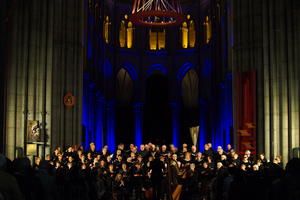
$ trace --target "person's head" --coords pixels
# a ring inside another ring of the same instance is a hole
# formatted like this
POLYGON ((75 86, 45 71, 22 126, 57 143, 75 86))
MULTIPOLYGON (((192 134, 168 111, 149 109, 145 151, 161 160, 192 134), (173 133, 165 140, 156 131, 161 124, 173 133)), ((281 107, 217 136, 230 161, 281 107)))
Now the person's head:
POLYGON ((204 150, 209 150, 209 148, 208 144, 205 144, 204 146, 204 150))
POLYGON ((109 162, 110 164, 112 157, 111 156, 107 156, 106 160, 108 164, 109 162))
POLYGON ((40 165, 41 159, 40 157, 35 157, 35 163, 38 167, 40 165))
POLYGON ((68 162, 67 165, 68 169, 71 169, 73 167, 73 163, 72 162, 68 162))
POLYGON ((160 161, 164 162, 165 161, 165 157, 163 156, 161 156, 159 157, 160 161))
POLYGON ((275 157, 273 162, 277 164, 281 163, 281 156, 277 156, 275 157))
POLYGON ((194 145, 192 145, 191 150, 192 153, 196 153, 197 149, 198 148, 194 145))
POLYGON ((223 166, 222 162, 217 162, 217 169, 219 169, 223 167, 223 166))
POLYGON ((141 167, 142 166, 138 163, 135 164, 136 169, 140 169, 141 167))
POLYGON ((67 149, 68 154, 69 153, 72 153, 73 151, 72 145, 71 147, 70 145, 67 149))
POLYGON ((259 171, 259 167, 256 163, 254 166, 253 164, 253 171, 259 171))
POLYGON ((300 173, 300 159, 298 158, 294 158, 292 159, 287 163, 286 168, 286 172, 291 175, 295 175, 299 177, 300 173))
POLYGON ((244 155, 243 158, 243 162, 248 162, 248 158, 250 158, 246 155, 244 155))
POLYGON ((207 144, 210 150, 212 148, 212 144, 211 143, 207 143, 207 144))
POLYGON ((113 171, 114 169, 114 165, 113 164, 109 164, 108 169, 110 170, 108 171, 113 171))
POLYGON ((263 160, 265 159, 265 154, 261 153, 259 156, 260 159, 263 160))
POLYGON ((177 161, 177 154, 173 154, 172 157, 173 160, 177 161))
POLYGON ((187 152, 187 147, 183 147, 182 153, 183 151, 183 153, 187 152))
POLYGON ((167 148, 167 146, 166 145, 162 145, 161 150, 162 148, 162 152, 166 152, 167 148))
POLYGON ((130 155, 131 158, 134 159, 135 159, 135 155, 136 156, 134 152, 131 152, 130 155))
POLYGON ((126 163, 122 163, 122 168, 125 172, 127 169, 127 164, 126 163))
POLYGON ((147 143, 145 146, 145 150, 148 151, 149 151, 150 147, 147 143))
POLYGON ((130 150, 132 150, 135 146, 135 145, 131 143, 129 146, 130 150))
POLYGON ((231 144, 228 144, 227 146, 227 150, 229 150, 230 151, 232 147, 231 144))
POLYGON ((154 157, 153 156, 149 156, 148 158, 148 162, 149 160, 150 162, 154 160, 154 157))
POLYGON ((87 153, 87 157, 89 160, 92 159, 92 155, 89 151, 89 153, 87 153))
POLYGON ((225 155, 221 155, 221 159, 222 161, 227 160, 227 156, 225 155))
POLYGON ((68 158, 68 162, 73 162, 74 160, 72 156, 69 156, 68 158))
POLYGON ((200 152, 199 151, 196 155, 196 157, 198 160, 202 159, 202 153, 200 152))
POLYGON ((124 145, 125 144, 121 143, 118 145, 118 149, 122 150, 120 151, 124 150, 124 145))
POLYGON ((236 152, 233 156, 234 159, 237 160, 239 156, 236 152))
POLYGON ((221 146, 218 146, 217 149, 218 153, 219 152, 223 150, 221 146))
POLYGON ((77 153, 78 157, 80 158, 83 153, 81 150, 78 150, 77 153))
POLYGON ((188 147, 189 146, 185 143, 183 143, 182 146, 183 149, 188 147))
POLYGON ((206 168, 204 169, 208 168, 208 163, 206 162, 203 163, 203 168, 206 168))
POLYGON ((101 155, 99 153, 96 157, 99 162, 101 159, 101 155))
POLYGON ((246 156, 250 157, 251 155, 251 151, 250 150, 246 150, 245 153, 246 156))
POLYGON ((118 173, 115 178, 116 181, 121 181, 122 179, 122 174, 118 173))
POLYGON ((189 165, 191 170, 194 171, 195 169, 195 165, 196 164, 192 163, 189 165))
POLYGON ((102 154, 105 155, 107 154, 107 148, 103 148, 102 150, 102 154))
POLYGON ((63 160, 63 155, 59 153, 58 156, 58 160, 61 161, 63 160))
POLYGON ((247 169, 245 168, 247 168, 245 164, 241 164, 240 168, 241 168, 242 171, 246 171, 247 169))
POLYGON ((61 163, 60 162, 56 162, 56 164, 55 162, 56 168, 61 168, 61 163))
POLYGON ((139 162, 142 162, 143 159, 141 155, 140 154, 137 158, 139 162))
POLYGON ((106 163, 104 160, 100 160, 100 167, 105 167, 106 163))
POLYGON ((143 151, 145 150, 145 145, 143 144, 140 145, 140 150, 143 151))
POLYGON ((122 157, 123 156, 119 155, 118 154, 117 159, 120 163, 122 161, 122 157))

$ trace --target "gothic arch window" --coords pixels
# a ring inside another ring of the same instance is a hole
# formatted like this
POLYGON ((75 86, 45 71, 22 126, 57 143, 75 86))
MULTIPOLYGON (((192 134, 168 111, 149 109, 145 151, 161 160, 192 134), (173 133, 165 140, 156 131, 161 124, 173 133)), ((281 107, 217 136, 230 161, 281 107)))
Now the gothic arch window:
POLYGON ((212 34, 212 24, 211 20, 209 16, 206 16, 204 23, 204 40, 206 44, 209 44, 210 40, 211 42, 212 34))
POLYGON ((104 21, 103 24, 103 37, 106 44, 108 44, 110 40, 110 26, 111 24, 109 16, 106 16, 104 21))
POLYGON ((120 24, 119 33, 119 41, 120 47, 123 47, 121 48, 125 47, 126 41, 126 27, 125 22, 123 19, 120 24))
POLYGON ((133 93, 133 82, 132 78, 127 70, 123 68, 121 68, 118 72, 116 78, 116 95, 118 103, 118 105, 122 107, 130 105, 132 99, 133 93))
POLYGON ((128 48, 132 48, 133 44, 133 24, 132 22, 127 20, 129 16, 125 15, 123 21, 122 19, 120 24, 119 31, 119 44, 121 48, 127 47, 128 48))
POLYGON ((133 28, 134 30, 133 25, 133 24, 130 20, 127 24, 127 48, 132 48, 133 44, 133 28))
POLYGON ((150 29, 149 34, 149 46, 150 50, 160 50, 165 49, 166 39, 166 33, 165 29, 158 30, 154 30, 150 29))
POLYGON ((193 48, 195 47, 196 39, 196 33, 195 24, 194 20, 192 20, 190 15, 187 15, 187 21, 182 23, 181 30, 181 37, 182 48, 189 48, 187 47, 193 48))
POLYGON ((182 46, 183 48, 187 48, 188 46, 188 29, 187 22, 183 22, 182 27, 182 46))
POLYGON ((195 24, 194 20, 190 20, 189 25, 189 46, 190 48, 194 48, 195 47, 196 39, 196 35, 195 24))
POLYGON ((182 80, 182 97, 183 103, 186 108, 194 108, 198 106, 199 90, 199 79, 197 74, 195 70, 193 69, 189 69, 191 70, 187 71, 182 80))

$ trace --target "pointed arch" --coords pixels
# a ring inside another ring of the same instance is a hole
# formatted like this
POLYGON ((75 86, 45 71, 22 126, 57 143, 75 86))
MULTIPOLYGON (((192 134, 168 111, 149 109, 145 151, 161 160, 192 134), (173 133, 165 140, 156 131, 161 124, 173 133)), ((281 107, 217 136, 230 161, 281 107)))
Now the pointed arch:
POLYGON ((188 108, 195 108, 198 106, 199 102, 199 79, 198 75, 194 69, 193 68, 189 68, 186 72, 181 82, 182 94, 182 98, 184 106, 188 108))
POLYGON ((117 72, 116 79, 116 95, 119 107, 120 106, 125 106, 130 105, 133 95, 133 85, 134 85, 132 77, 131 77, 129 72, 124 68, 122 68, 117 72))
POLYGON ((157 64, 153 65, 147 69, 147 77, 151 76, 152 73, 156 71, 158 71, 165 75, 167 74, 167 69, 160 64, 157 64))

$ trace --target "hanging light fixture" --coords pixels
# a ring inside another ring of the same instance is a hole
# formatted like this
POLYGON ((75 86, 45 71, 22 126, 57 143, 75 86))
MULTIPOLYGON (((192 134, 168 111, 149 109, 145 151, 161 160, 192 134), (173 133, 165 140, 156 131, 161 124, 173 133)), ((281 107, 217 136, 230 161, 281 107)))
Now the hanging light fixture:
POLYGON ((184 16, 182 12, 179 0, 134 0, 133 9, 132 8, 132 13, 129 18, 134 24, 139 25, 155 27, 159 27, 172 26, 181 24, 184 20, 184 16))

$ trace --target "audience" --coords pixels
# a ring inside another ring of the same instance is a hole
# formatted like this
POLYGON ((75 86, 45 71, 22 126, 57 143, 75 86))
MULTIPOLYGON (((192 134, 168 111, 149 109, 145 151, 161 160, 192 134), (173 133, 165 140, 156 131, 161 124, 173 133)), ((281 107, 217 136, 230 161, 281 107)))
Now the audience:
POLYGON ((257 158, 248 150, 241 154, 236 152, 229 143, 224 151, 220 145, 215 151, 210 143, 204 144, 204 152, 199 152, 196 146, 190 146, 183 144, 181 149, 177 149, 173 144, 160 146, 150 143, 140 145, 139 149, 133 143, 126 150, 124 144, 118 144, 116 152, 109 152, 108 146, 104 146, 99 152, 94 143, 90 143, 89 148, 85 152, 82 146, 73 145, 65 148, 57 147, 51 155, 47 155, 44 159, 36 157, 32 166, 28 158, 18 158, 11 162, 0 154, 0 200, 35 200, 39 199, 54 200, 96 200, 165 199, 208 200, 263 199, 285 199, 292 200, 300 199, 300 159, 294 158, 288 163, 284 171, 280 156, 276 156, 272 161, 268 161, 264 154, 260 154, 257 158))

